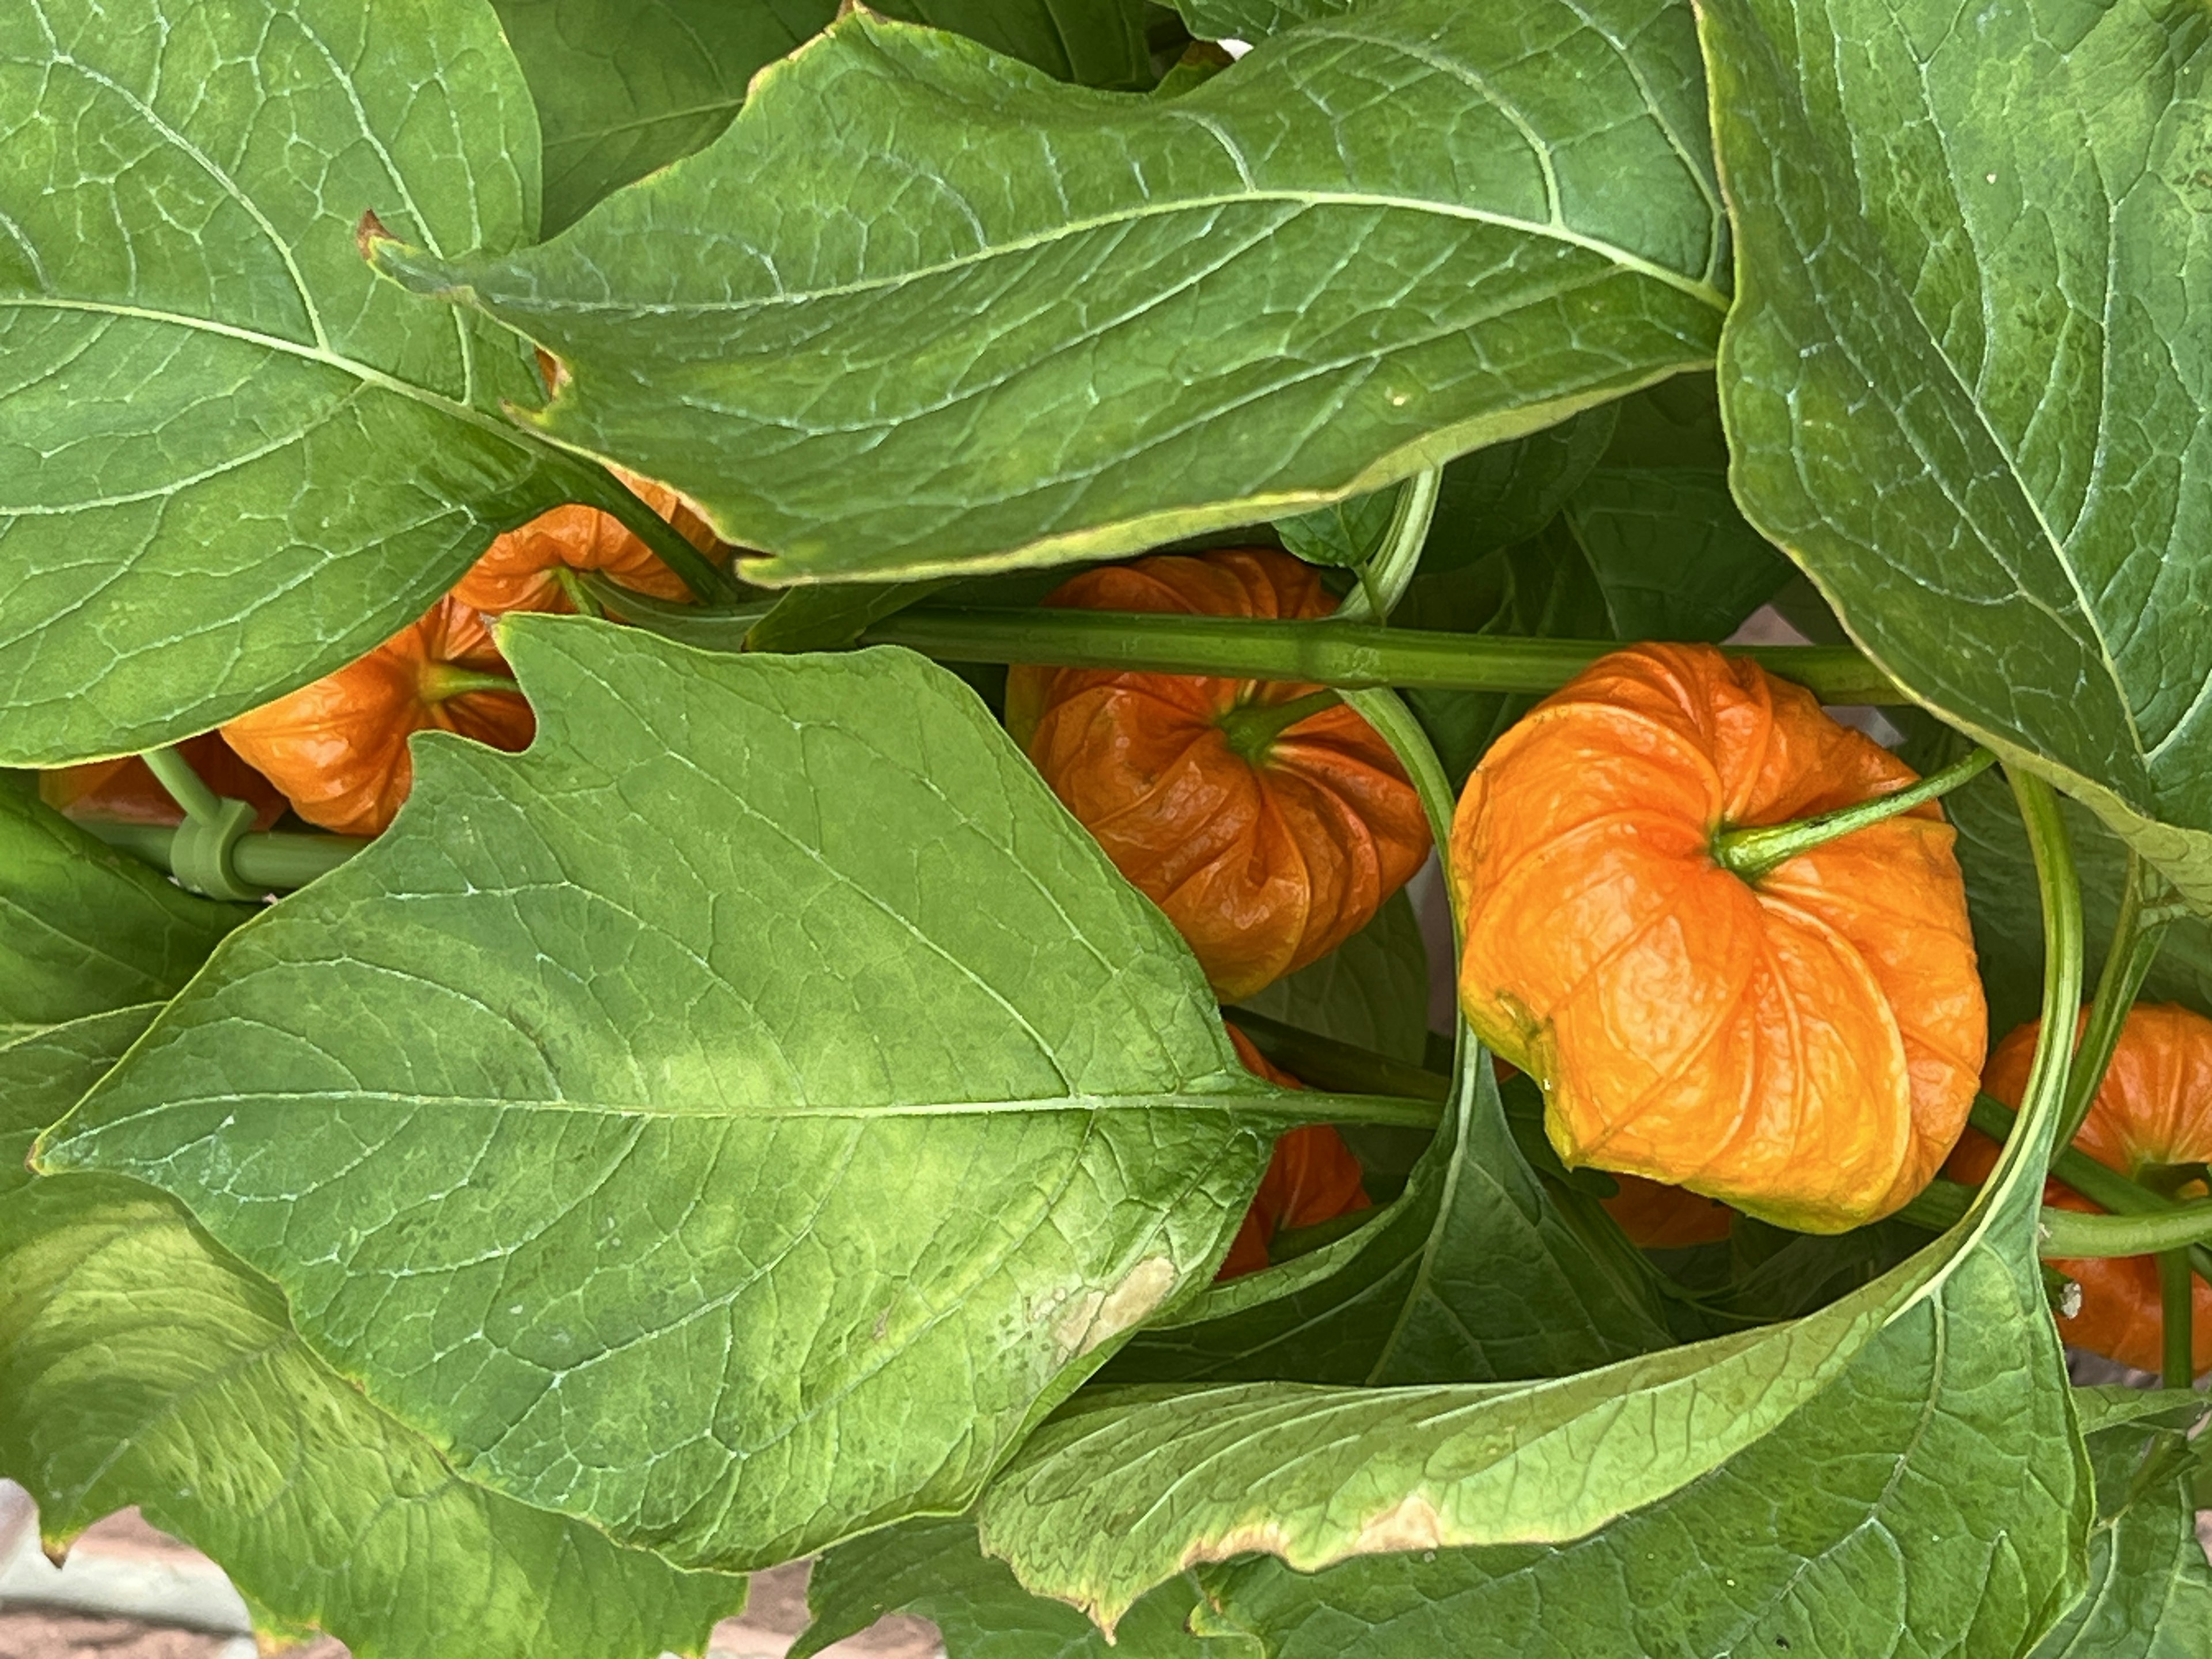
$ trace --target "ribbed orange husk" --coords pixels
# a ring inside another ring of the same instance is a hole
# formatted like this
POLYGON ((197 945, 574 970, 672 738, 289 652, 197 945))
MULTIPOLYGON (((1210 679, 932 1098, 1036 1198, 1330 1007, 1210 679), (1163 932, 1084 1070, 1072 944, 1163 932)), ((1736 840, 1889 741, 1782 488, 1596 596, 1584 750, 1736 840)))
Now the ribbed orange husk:
MULTIPOLYGON (((2137 1005, 2126 1019, 2110 1066, 2073 1146, 2100 1164, 2134 1177, 2147 1165, 2212 1161, 2212 1021, 2177 1005, 2137 1005)), ((2147 1256, 2054 1260, 2051 1265, 2081 1286, 2078 1315, 2057 1321, 2063 1340, 2139 1370, 2158 1371, 2162 1363, 2163 1315, 2155 1258, 2147 1256)), ((1986 1091, 2015 1109, 2023 1098, 2039 1028, 2039 1021, 2014 1030, 1992 1051, 1984 1079, 1986 1091)), ((1977 1184, 1986 1178, 1998 1155, 1997 1143, 1970 1129, 1945 1167, 1953 1178, 1977 1184)), ((2212 1368, 2212 1285, 2193 1279, 2192 1370, 2199 1375, 2212 1368)), ((2043 1203, 2086 1214, 2103 1212, 2072 1188, 2055 1180, 2046 1182, 2043 1203)))
POLYGON ((1604 1208, 1633 1243, 1647 1249, 1680 1249, 1724 1239, 1730 1235, 1734 1212, 1716 1200, 1680 1187, 1667 1185, 1623 1173, 1615 1177, 1620 1188, 1615 1196, 1601 1200, 1604 1208))
MULTIPOLYGON (((136 756, 48 770, 39 775, 41 799, 73 820, 173 826, 184 822, 184 809, 157 780, 143 759, 136 756)), ((182 741, 176 747, 192 769, 220 797, 246 800, 257 808, 253 828, 267 830, 285 812, 287 802, 279 790, 233 751, 218 732, 208 732, 182 741)))
POLYGON ((483 690, 437 700, 429 695, 429 683, 441 665, 501 673, 507 671, 481 613, 449 597, 389 641, 342 670, 228 724, 222 731, 233 747, 285 793, 301 817, 337 833, 373 836, 388 827, 412 785, 408 738, 417 730, 445 729, 510 751, 526 746, 534 732, 534 718, 527 702, 515 693, 483 690))
MULTIPOLYGON (((496 538, 452 592, 458 601, 492 616, 516 611, 569 612, 574 608, 553 573, 558 568, 603 571, 620 585, 653 597, 684 603, 691 598, 690 587, 642 542, 610 514, 586 506, 566 503, 496 538)), ((617 477, 703 553, 714 556, 727 552, 702 519, 677 489, 611 467, 617 477)))
MULTIPOLYGON (((1159 904, 1180 930, 1224 1000, 1243 997, 1328 952, 1363 926, 1425 859, 1431 837, 1418 798, 1388 745, 1362 717, 1341 705, 1315 714, 1280 733, 1256 767, 1229 747, 1217 720, 1232 708, 1277 706, 1319 690, 1312 684, 1089 670, 1016 667, 1009 676, 1008 725, 1051 786, 1133 884, 1159 904)), ((1311 568, 1271 549, 1214 550, 1200 556, 1156 556, 1083 574, 1061 586, 1044 603, 1080 608, 1270 618, 1316 618, 1334 608, 1311 568)))
POLYGON ((1494 745, 1471 777, 1455 816, 1451 868, 1468 921, 1459 991, 1471 1024, 1486 1043, 1544 1086, 1548 1134, 1564 1160, 1684 1187, 1787 1228, 1840 1232, 1893 1212, 1926 1185, 1964 1126, 1987 1041, 1984 1008, 1952 830, 1932 804, 1830 842, 1749 883, 1719 867, 1710 848, 1721 830, 1790 822, 1893 792, 1917 775, 1870 739, 1827 717, 1808 692, 1704 646, 1641 645, 1607 655, 1538 707, 1494 745))
MULTIPOLYGON (((1358 1161, 1335 1129, 1325 1124, 1293 1129, 1278 1139, 1262 1182, 1216 1279, 1222 1281, 1269 1267, 1271 1239, 1281 1229, 1309 1226, 1370 1207, 1358 1161)), ((1227 1026, 1234 1047, 1247 1068, 1282 1087, 1298 1089, 1304 1085, 1266 1060, 1236 1026, 1227 1026)))

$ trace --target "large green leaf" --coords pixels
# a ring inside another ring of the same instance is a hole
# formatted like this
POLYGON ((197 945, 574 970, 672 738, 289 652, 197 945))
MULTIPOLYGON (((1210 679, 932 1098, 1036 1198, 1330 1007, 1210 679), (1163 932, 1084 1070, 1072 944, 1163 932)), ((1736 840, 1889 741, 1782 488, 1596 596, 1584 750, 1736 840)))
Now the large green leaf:
POLYGON ((222 937, 253 913, 248 907, 216 902, 185 893, 150 866, 105 846, 40 802, 33 780, 0 773, 0 1038, 96 1013, 125 1003, 166 999, 179 989, 222 937))
POLYGON ((514 758, 447 737, 417 740, 415 792, 394 829, 353 861, 240 932, 46 1149, 45 1166, 132 1174, 175 1193, 220 1243, 279 1283, 309 1344, 480 1481, 692 1563, 769 1565, 911 1512, 960 1509, 1024 1432, 1146 1316, 1208 1283, 1280 1128, 1329 1103, 1272 1089, 1238 1065, 1197 966, 1162 915, 1122 881, 972 695, 949 674, 902 651, 807 658, 708 654, 598 623, 514 617, 501 637, 541 719, 538 744, 514 758))
POLYGON ((1682 1656, 1792 1650, 1822 1655, 2017 1655, 2075 1600, 2094 1494, 2033 1249, 2049 1103, 2029 1133, 2014 1138, 1991 1194, 1951 1234, 1878 1283, 1799 1322, 1534 1384, 1351 1389, 1267 1383, 1085 1393, 1032 1437, 980 1506, 984 1540, 1035 1591, 1069 1599, 1109 1620, 1135 1595, 1194 1565, 1258 1551, 1278 1559, 1210 1577, 1209 1599, 1275 1656, 1682 1656))
POLYGON ((538 144, 527 92, 489 9, 461 0, 42 1, 0 9, 0 764, 44 764, 130 752, 205 728, 339 666, 396 632, 452 583, 495 530, 560 497, 545 450, 498 412, 501 399, 540 396, 526 347, 477 318, 439 315, 375 280, 356 250, 356 222, 373 210, 398 234, 451 252, 507 250, 530 240, 538 219, 538 144))
POLYGON ((1307 21, 1336 17, 1359 9, 1364 0, 1175 0, 1175 7, 1194 34, 1202 39, 1242 39, 1250 42, 1297 27, 1307 21))
POLYGON ((2032 1654, 2031 1659, 2201 1659, 2212 1644, 2212 1566, 2199 1540, 2190 1450, 2180 1437, 2204 1412, 2203 1397, 2184 1395, 2178 1407, 2166 1395, 2168 1422, 2128 1422, 2089 1434, 2087 1444, 2096 1477, 2099 1513, 2088 1542, 2088 1590, 2032 1654))
MULTIPOLYGON (((544 137, 544 234, 558 234, 616 189, 701 149, 721 133, 742 106, 753 75, 824 28, 837 14, 837 0, 492 0, 531 86, 544 137)), ((955 31, 1078 84, 1134 88, 1150 86, 1152 77, 1139 6, 1132 0, 879 0, 870 9, 882 15, 955 31)))
POLYGON ((146 1003, 90 1014, 0 1042, 0 1216, 12 1194, 32 1181, 25 1162, 37 1134, 59 1121, 101 1078, 153 1019, 161 1005, 146 1003))
POLYGON ((766 581, 918 575, 1103 557, 1375 489, 1468 449, 1532 430, 1709 357, 1725 300, 1718 286, 1723 239, 1688 12, 1672 0, 1540 0, 1510 8, 1386 0, 1356 16, 1283 34, 1183 96, 1164 101, 1067 88, 959 40, 854 13, 757 82, 744 111, 715 144, 611 202, 556 243, 502 258, 457 260, 387 242, 375 257, 401 281, 480 307, 559 353, 575 376, 533 424, 557 441, 668 477, 703 503, 726 537, 776 556, 754 569, 766 581))
POLYGON ((1374 919, 1342 945, 1308 966, 1243 999, 1241 1006, 1308 1031, 1419 1066, 1426 1055, 1429 989, 1426 948, 1412 904, 1402 890, 1381 905, 1374 919))
POLYGON ((902 1611, 933 1620, 942 1634, 947 1659, 1262 1659, 1258 1642, 1246 1636, 1196 1638, 1186 1628, 1199 1593, 1188 1577, 1170 1581, 1141 1599, 1121 1620, 1112 1645, 1087 1618, 1065 1604, 1030 1595, 1003 1563, 981 1553, 973 1518, 962 1516, 908 1522, 841 1546, 815 1563, 807 1589, 813 1621, 792 1650, 792 1659, 806 1659, 837 1640, 866 1629, 886 1613, 902 1611))
POLYGON ((1622 404, 1611 403, 1593 407, 1556 426, 1462 456, 1443 468, 1436 507, 1419 566, 1425 576, 1452 570, 1533 538, 1541 532, 1603 457, 1612 441, 1622 404))
POLYGON ((1117 1359, 1111 1376, 1127 1382, 1286 1378, 1320 1382, 1377 1384, 1558 1376, 1668 1346, 1673 1340, 1644 1264, 1589 1200, 1541 1184, 1519 1152, 1508 1127, 1487 1054, 1468 1039, 1454 1105, 1398 1200, 1360 1232, 1273 1270, 1285 1291, 1277 1294, 1264 1273, 1221 1287, 1165 1328, 1145 1332, 1117 1359))
MULTIPOLYGON (((256 1601, 284 1620, 338 1634, 362 1659, 440 1659, 461 1651, 490 1659, 651 1659, 671 1648, 702 1652, 712 1624, 743 1607, 743 1578, 677 1570, 648 1553, 617 1548, 587 1525, 532 1510, 461 1481, 422 1437, 399 1426, 308 1352, 287 1326, 283 1297, 207 1241, 170 1199, 115 1177, 71 1176, 37 1181, 0 1199, 0 1470, 33 1492, 49 1540, 64 1540, 93 1520, 127 1504, 212 1554, 256 1601)), ((75 1099, 80 1085, 17 1045, 0 1050, 0 1148, 16 1146, 75 1099)), ((40 1040, 92 1071, 113 1060, 152 1011, 142 1009, 76 1023, 40 1040)))
POLYGON ((702 147, 721 132, 742 106, 751 76, 824 27, 836 14, 836 0, 492 0, 535 100, 544 138, 544 234, 556 234, 616 189, 702 147))
POLYGON ((1738 495, 1753 520, 1801 561, 1861 647, 1930 710, 2085 800, 2203 905, 2212 905, 2212 634, 2200 621, 2212 587, 2212 447, 2201 441, 2212 398, 2212 348, 2200 323, 2212 291, 2204 168, 2212 16, 2192 0, 1717 0, 1702 9, 1717 144, 1738 233, 1738 298, 1723 349, 1723 373, 1738 495))

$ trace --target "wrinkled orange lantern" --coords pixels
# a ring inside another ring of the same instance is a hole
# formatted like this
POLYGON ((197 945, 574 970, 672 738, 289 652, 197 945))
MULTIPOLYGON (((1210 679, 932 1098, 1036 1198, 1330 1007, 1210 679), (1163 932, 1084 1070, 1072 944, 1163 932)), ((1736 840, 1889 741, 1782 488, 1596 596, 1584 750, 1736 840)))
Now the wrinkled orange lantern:
POLYGON ((388 827, 412 785, 408 738, 417 730, 446 729, 507 750, 526 747, 535 730, 529 703, 505 681, 506 668, 481 613, 449 597, 388 641, 346 667, 224 726, 222 733, 235 750, 283 790, 301 817, 337 833, 373 836, 388 827))
MULTIPOLYGON (((52 769, 39 775, 43 802, 74 820, 173 826, 183 823, 185 810, 159 781, 143 758, 135 756, 52 769)), ((186 763, 219 797, 246 800, 256 808, 252 828, 266 830, 282 817, 288 805, 284 797, 268 780, 241 759, 217 732, 207 732, 184 740, 175 746, 186 763)))
MULTIPOLYGON (((1008 678, 1008 725, 1050 785, 1132 883, 1161 906, 1189 944, 1221 998, 1232 1001, 1321 957, 1363 926, 1425 859, 1431 837, 1418 798, 1387 744, 1362 717, 1340 704, 1316 708, 1322 689, 1309 684, 1096 670, 1016 667, 1008 678)), ((1268 618, 1316 618, 1334 608, 1311 568, 1270 549, 1154 556, 1087 572, 1062 585, 1045 604, 1079 608, 1268 618)))
MULTIPOLYGON (((519 528, 499 536, 452 592, 456 600, 492 616, 517 611, 570 613, 576 609, 567 580, 569 573, 597 569, 627 588, 666 600, 689 602, 691 590, 643 541, 613 516, 597 508, 572 502, 552 509, 519 528)), ((611 467, 617 478, 703 554, 719 553, 722 547, 706 522, 674 489, 611 467)))
MULTIPOLYGON (((2156 1166, 2200 1164, 2212 1159, 2212 1021, 2178 1005, 2137 1005, 2129 1013, 2104 1079, 2073 1145, 2104 1165, 2140 1181, 2156 1166)), ((2157 1261, 2151 1256, 2054 1260, 2050 1265, 2080 1285, 2082 1300, 2075 1316, 2057 1320, 2064 1340, 2127 1365, 2154 1372, 2162 1367, 2163 1316, 2157 1261)), ((2024 1097, 2040 1022, 2032 1022, 2012 1031, 1990 1054, 1984 1085, 1991 1096, 2016 1109, 2024 1097)), ((1997 1143, 1970 1129, 1945 1168, 1954 1179, 1977 1183, 1985 1179, 1998 1158, 1997 1143)), ((2196 1278, 2192 1282, 2192 1371, 2212 1370, 2212 1286, 2196 1278)), ((2085 1213, 2102 1213, 2098 1206, 2059 1181, 2045 1184, 2045 1205, 2085 1213)), ((2179 1196, 2202 1199, 2202 1182, 2179 1188, 2179 1196)))
POLYGON ((1725 831, 1796 821, 1896 792, 1917 775, 1870 739, 1827 717, 1809 693, 1706 646, 1641 645, 1607 655, 1542 703, 1492 746, 1468 782, 1454 819, 1452 871, 1467 922, 1459 992, 1472 1025, 1487 1044, 1543 1085, 1548 1134, 1564 1160, 1683 1187, 1787 1228, 1839 1232, 1894 1212, 1927 1184, 1965 1124, 1986 1042, 1984 1007, 1952 830, 1933 803, 1844 836, 1747 879, 1720 865, 1716 851, 1725 831))
MULTIPOLYGON (((1369 1208, 1371 1203, 1363 1187, 1361 1166, 1336 1130, 1328 1125, 1310 1125, 1293 1129, 1278 1139, 1260 1187, 1216 1278, 1224 1281, 1269 1267, 1271 1242, 1279 1231, 1310 1226, 1369 1208)), ((1304 1085, 1266 1060, 1239 1030, 1231 1024, 1226 1028, 1240 1059, 1249 1070, 1284 1088, 1298 1089, 1304 1085)))

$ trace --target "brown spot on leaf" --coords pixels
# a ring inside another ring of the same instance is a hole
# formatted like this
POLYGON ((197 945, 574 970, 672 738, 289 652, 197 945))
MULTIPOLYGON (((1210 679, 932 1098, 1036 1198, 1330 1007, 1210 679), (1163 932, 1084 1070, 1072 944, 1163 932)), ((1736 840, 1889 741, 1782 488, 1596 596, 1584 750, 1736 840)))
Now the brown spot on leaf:
POLYGON ((1082 1295, 1053 1328, 1054 1339, 1066 1358, 1089 1353, 1112 1338, 1139 1324, 1161 1305, 1174 1288, 1178 1277, 1172 1261, 1157 1255, 1140 1261, 1110 1291, 1091 1290, 1082 1295))

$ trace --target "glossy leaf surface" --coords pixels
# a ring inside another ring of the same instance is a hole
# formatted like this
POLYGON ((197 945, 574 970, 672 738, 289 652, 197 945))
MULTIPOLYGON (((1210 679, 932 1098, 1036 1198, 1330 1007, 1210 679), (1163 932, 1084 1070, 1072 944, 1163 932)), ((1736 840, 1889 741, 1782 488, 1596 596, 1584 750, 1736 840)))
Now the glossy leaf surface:
POLYGON ((1257 1550, 1279 1558, 1208 1574, 1209 1596, 1231 1625, 1262 1636, 1271 1655, 1684 1655, 1788 1649, 1825 1655, 1893 1652, 1901 1631, 1929 1653, 2012 1654, 2033 1643, 2074 1599, 2093 1493, 2031 1248, 2041 1160, 2014 1156, 1990 1204, 1897 1272, 1805 1320, 1546 1382, 1376 1390, 1258 1385, 1087 1395, 1039 1431, 984 1499, 983 1539, 1033 1589, 1081 1600, 1106 1613, 1188 1565, 1257 1550))
POLYGON ((109 848, 42 804, 32 778, 0 775, 0 1038, 89 1015, 126 1003, 165 999, 178 991, 221 939, 253 913, 248 907, 220 903, 185 893, 150 866, 109 848))
POLYGON ((969 691, 946 673, 898 651, 813 659, 709 655, 592 622, 516 616, 501 637, 543 722, 538 744, 512 758, 448 738, 418 738, 416 791, 386 839, 244 931, 64 1130, 46 1164, 134 1174, 175 1193, 221 1243, 280 1284, 311 1346, 439 1445, 464 1475, 690 1561, 765 1565, 921 1509, 961 1507, 1027 1425, 1146 1316, 1210 1279, 1284 1120, 1328 1113, 1327 1097, 1275 1091, 1239 1066, 1192 959, 1158 912, 1121 882, 969 691))
POLYGON ((213 1245, 170 1200, 129 1180, 76 1175, 9 1185, 33 1134, 64 1111, 119 1054, 155 1011, 143 1006, 81 1020, 0 1049, 0 1470, 33 1492, 48 1540, 61 1541, 112 1510, 136 1503, 155 1523, 212 1553, 245 1591, 283 1619, 339 1634, 362 1659, 433 1659, 463 1650, 493 1659, 653 1659, 668 1648, 702 1649, 712 1623, 743 1607, 743 1578, 676 1571, 653 1556, 617 1548, 586 1525, 532 1510, 461 1481, 422 1437, 401 1427, 310 1354, 289 1328, 280 1292, 213 1245))
POLYGON ((396 233, 450 253, 511 249, 535 234, 538 210, 538 143, 527 93, 489 9, 438 0, 248 0, 219 5, 58 0, 0 13, 0 762, 46 765, 125 754, 200 731, 343 665, 418 616, 501 528, 560 498, 543 449, 499 412, 501 399, 542 397, 526 347, 477 318, 440 314, 375 280, 356 248, 356 223, 372 210, 396 233))
POLYGON ((1388 0, 1349 19, 1294 30, 1182 97, 1156 101, 1063 88, 957 40, 854 14, 759 81, 744 112, 710 149, 630 191, 555 245, 499 260, 461 261, 388 246, 377 257, 401 281, 483 307, 556 352, 575 375, 536 424, 551 437, 677 483, 706 506, 726 538, 776 555, 752 573, 766 581, 915 575, 1102 557, 1377 489, 1466 449, 1516 436, 1709 357, 1723 302, 1717 274, 1723 238, 1686 12, 1651 0, 1540 1, 1509 12, 1433 0, 1388 0))
POLYGON ((2212 635, 2196 623, 2212 592, 2212 448, 2203 442, 2212 364, 2199 318, 2212 293, 2203 175, 2212 19, 2175 0, 2093 6, 2050 0, 1990 8, 1972 0, 1718 0, 1701 10, 1719 154, 1738 232, 1738 288, 1721 361, 1738 494, 1753 520, 1808 570, 1859 645, 1930 710, 2078 796, 2163 866, 2201 908, 2212 904, 2212 635))

